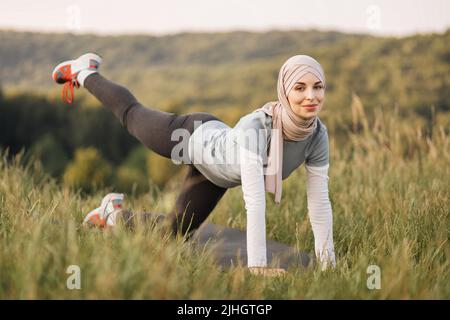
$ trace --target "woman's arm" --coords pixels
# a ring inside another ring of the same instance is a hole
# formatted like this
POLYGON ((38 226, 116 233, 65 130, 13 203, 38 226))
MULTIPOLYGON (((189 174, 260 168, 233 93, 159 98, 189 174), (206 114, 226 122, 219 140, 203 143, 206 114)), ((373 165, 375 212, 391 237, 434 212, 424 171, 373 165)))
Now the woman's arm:
POLYGON ((313 231, 315 240, 315 253, 322 265, 322 270, 336 265, 333 238, 333 224, 331 203, 330 202, 328 192, 328 173, 329 165, 327 164, 326 166, 316 167, 306 165, 307 179, 307 190, 308 208, 309 216, 313 231))
POLYGON ((243 195, 247 214, 247 247, 248 267, 267 267, 266 237, 266 232, 265 211, 266 207, 265 196, 265 190, 262 158, 258 155, 240 146, 241 179, 243 195))

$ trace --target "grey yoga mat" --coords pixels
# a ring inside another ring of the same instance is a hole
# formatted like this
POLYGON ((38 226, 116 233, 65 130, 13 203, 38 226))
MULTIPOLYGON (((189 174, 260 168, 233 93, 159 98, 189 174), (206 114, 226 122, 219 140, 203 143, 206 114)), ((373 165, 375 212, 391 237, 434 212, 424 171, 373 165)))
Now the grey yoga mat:
MULTIPOLYGON (((242 230, 222 226, 209 223, 204 223, 194 234, 191 240, 195 244, 198 249, 202 249, 206 246, 211 249, 212 254, 216 262, 221 266, 226 268, 240 264, 246 266, 247 262, 246 232, 242 230)), ((268 265, 272 267, 288 269, 289 268, 303 268, 308 266, 312 260, 308 254, 282 243, 271 240, 267 240, 267 253, 268 265)))
MULTIPOLYGON (((247 266, 247 260, 246 231, 204 222, 201 226, 190 238, 190 240, 198 250, 210 249, 213 257, 217 264, 224 268, 240 265, 247 266)), ((269 239, 266 241, 268 266, 285 269, 292 268, 304 268, 310 265, 313 261, 310 255, 285 244, 269 239)), ((140 214, 146 221, 150 221, 162 222, 165 218, 165 214, 147 213, 140 214)))

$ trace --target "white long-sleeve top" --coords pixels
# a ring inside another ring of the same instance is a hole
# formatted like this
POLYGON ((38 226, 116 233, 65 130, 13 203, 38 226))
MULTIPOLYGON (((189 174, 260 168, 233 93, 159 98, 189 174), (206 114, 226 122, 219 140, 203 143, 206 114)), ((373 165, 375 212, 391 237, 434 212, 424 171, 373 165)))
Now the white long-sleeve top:
MULTIPOLYGON (((247 214, 247 245, 248 267, 263 267, 267 266, 266 234, 265 210, 266 208, 264 178, 262 167, 262 161, 261 157, 242 148, 241 151, 241 174, 242 188, 247 214)), ((335 266, 335 259, 332 226, 332 211, 328 193, 328 171, 329 165, 318 167, 306 166, 307 178, 307 197, 309 218, 311 223, 315 240, 315 250, 316 256, 322 264, 322 268, 326 268, 329 266, 335 266)))
MULTIPOLYGON (((247 216, 247 251, 249 267, 267 267, 266 232, 266 222, 265 215, 266 211, 264 174, 263 170, 267 160, 267 149, 270 144, 272 121, 271 117, 261 111, 252 113, 243 117, 233 129, 219 121, 210 121, 203 124, 195 130, 189 141, 189 158, 197 169, 214 184, 224 188, 230 188, 241 184, 247 216), (242 139, 242 131, 257 132, 261 133, 260 139, 250 144, 245 144, 246 139, 242 139)), ((335 263, 332 227, 332 212, 328 194, 328 176, 329 160, 328 137, 326 128, 319 119, 317 128, 311 136, 301 141, 283 141, 283 152, 282 177, 283 181, 304 162, 307 174, 307 195, 309 216, 315 239, 315 253, 324 268, 335 263)))
POLYGON ((322 264, 322 269, 325 269, 329 267, 335 267, 336 264, 335 257, 333 237, 333 221, 331 204, 329 199, 328 184, 329 179, 328 174, 329 165, 318 167, 313 167, 306 165, 307 181, 307 198, 309 219, 312 227, 315 240, 315 252, 316 256, 322 264))

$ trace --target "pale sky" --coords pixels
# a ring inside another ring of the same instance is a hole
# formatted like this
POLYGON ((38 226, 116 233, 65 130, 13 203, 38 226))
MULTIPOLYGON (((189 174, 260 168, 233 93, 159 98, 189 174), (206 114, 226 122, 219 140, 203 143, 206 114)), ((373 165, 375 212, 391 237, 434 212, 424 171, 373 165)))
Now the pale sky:
POLYGON ((330 30, 400 36, 416 33, 442 32, 450 27, 450 0, 271 0, 149 0, 145 1, 131 0, 122 1, 102 0, 45 0, 41 1, 31 0, 0 0, 0 29, 9 29, 39 31, 110 34, 149 33, 147 34, 166 34, 190 31, 205 31, 210 32, 236 30, 264 31, 274 29, 284 30, 295 29, 311 29, 330 30))

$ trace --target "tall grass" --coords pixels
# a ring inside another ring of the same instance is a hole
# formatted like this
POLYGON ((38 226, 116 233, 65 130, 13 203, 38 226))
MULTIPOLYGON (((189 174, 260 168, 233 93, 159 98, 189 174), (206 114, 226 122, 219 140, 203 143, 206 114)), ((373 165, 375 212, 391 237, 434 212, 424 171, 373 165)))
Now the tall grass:
MULTIPOLYGON (((449 199, 450 157, 448 128, 434 123, 431 131, 428 123, 412 119, 404 120, 395 110, 384 114, 379 108, 369 121, 355 98, 352 121, 343 141, 337 141, 330 130, 331 165, 329 186, 334 218, 334 236, 338 263, 336 270, 323 272, 314 267, 303 270, 290 270, 286 276, 274 278, 250 275, 244 266, 223 270, 214 265, 209 251, 197 252, 187 243, 164 238, 153 228, 139 228, 133 233, 120 228, 113 231, 86 230, 80 227, 84 214, 99 205, 103 195, 111 190, 102 190, 92 195, 84 195, 57 184, 45 175, 37 162, 23 160, 23 154, 19 154, 11 161, 7 161, 5 152, 0 163, 0 299, 95 299, 99 298, 118 299, 337 299, 347 298, 368 299, 450 299, 449 199), (66 287, 67 269, 71 265, 79 265, 81 272, 81 290, 70 290, 66 287), (378 265, 381 271, 381 288, 371 290, 367 288, 368 265, 378 265)), ((276 206, 268 195, 267 223, 268 237, 308 251, 313 251, 313 238, 307 215, 305 176, 303 167, 284 182, 282 205, 276 206)), ((245 227, 245 211, 240 188, 229 190, 208 221, 238 228, 245 227)), ((170 188, 163 192, 151 191, 141 197, 127 197, 128 206, 135 211, 170 211, 177 191, 170 188)), ((333 129, 339 120, 330 118, 326 125, 333 129)))

